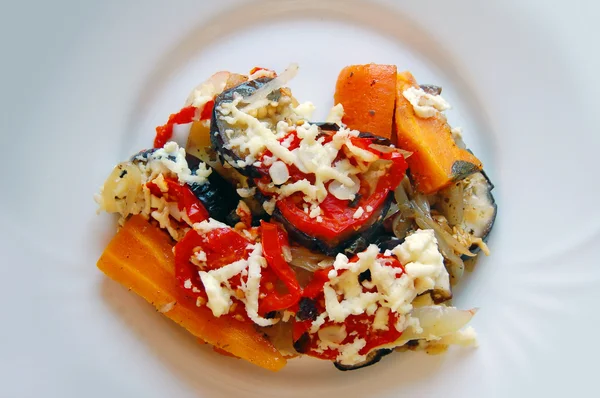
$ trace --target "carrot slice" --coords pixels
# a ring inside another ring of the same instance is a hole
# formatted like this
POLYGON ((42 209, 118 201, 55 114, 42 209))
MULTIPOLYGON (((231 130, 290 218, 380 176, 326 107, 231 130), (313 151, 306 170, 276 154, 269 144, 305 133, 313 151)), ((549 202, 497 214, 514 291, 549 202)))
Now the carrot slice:
POLYGON ((174 271, 174 257, 172 251, 173 246, 168 235, 158 228, 150 224, 142 216, 133 216, 125 224, 108 245, 98 261, 97 265, 107 276, 133 291, 155 306, 159 311, 186 329, 195 336, 219 349, 271 371, 277 371, 285 366, 286 360, 263 335, 257 332, 252 324, 238 321, 229 317, 214 317, 211 311, 205 307, 197 307, 195 301, 177 286, 174 271))
POLYGON ((438 112, 430 118, 422 118, 416 115, 412 105, 404 96, 403 92, 410 87, 420 88, 410 72, 398 73, 398 79, 395 114, 395 125, 397 137, 397 145, 401 148, 414 153, 407 160, 409 169, 419 191, 426 194, 431 194, 483 168, 480 160, 467 150, 459 148, 452 137, 451 130, 444 115, 438 112))
POLYGON ((396 90, 397 78, 396 80, 397 68, 393 65, 383 65, 370 63, 365 65, 353 65, 345 67, 340 73, 338 77, 334 99, 335 104, 341 103, 344 108, 344 116, 342 120, 349 128, 378 135, 387 138, 391 138, 396 90))

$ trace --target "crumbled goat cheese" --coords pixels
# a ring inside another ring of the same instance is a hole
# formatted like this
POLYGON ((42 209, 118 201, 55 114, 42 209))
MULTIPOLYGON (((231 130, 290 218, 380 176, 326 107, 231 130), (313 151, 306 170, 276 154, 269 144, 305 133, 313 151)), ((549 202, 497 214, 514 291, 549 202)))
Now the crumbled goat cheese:
POLYGON ((353 215, 353 218, 357 219, 361 217, 364 213, 364 210, 362 206, 359 206, 353 215))
POLYGON ((344 115, 344 110, 343 105, 340 103, 331 108, 331 109, 326 119, 326 123, 334 123, 340 125, 342 125, 342 119, 344 115))
POLYGON ((313 103, 308 101, 298 105, 298 106, 293 109, 294 113, 295 113, 303 119, 308 120, 312 119, 312 115, 316 109, 313 103))
POLYGON ((429 118, 435 116, 438 112, 442 112, 450 108, 450 104, 443 99, 440 95, 433 95, 425 92, 422 88, 410 87, 403 91, 403 95, 411 104, 417 116, 423 118, 429 118))

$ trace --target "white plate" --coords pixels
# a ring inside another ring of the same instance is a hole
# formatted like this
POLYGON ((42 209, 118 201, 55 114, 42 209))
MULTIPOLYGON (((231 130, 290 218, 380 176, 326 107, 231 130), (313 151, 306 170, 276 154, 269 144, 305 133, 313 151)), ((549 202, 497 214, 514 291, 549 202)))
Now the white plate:
POLYGON ((310 397, 338 395, 347 397, 450 396, 554 396, 596 391, 597 328, 600 268, 594 248, 600 238, 600 191, 596 162, 600 143, 598 102, 600 60, 594 38, 598 38, 598 3, 537 1, 381 2, 317 0, 287 1, 188 1, 176 3, 156 0, 141 2, 47 2, 33 6, 21 1, 2 6, 0 27, 3 56, 0 75, 4 171, 2 197, 2 299, 4 314, 0 336, 0 397, 54 396, 59 397, 271 396, 310 397), (330 364, 308 359, 292 361, 285 370, 275 375, 239 361, 215 355, 135 296, 103 276, 94 264, 116 227, 108 215, 96 216, 92 197, 113 165, 152 141, 153 128, 181 106, 190 88, 217 70, 245 71, 258 64, 280 70, 293 60, 301 65, 301 72, 291 84, 297 97, 317 103, 321 117, 331 104, 336 74, 345 64, 375 62, 396 64, 414 72, 419 81, 440 84, 454 108, 449 115, 452 124, 464 126, 466 142, 483 160, 495 184, 500 211, 490 245, 494 255, 484 259, 456 293, 458 306, 481 308, 473 323, 480 335, 479 349, 453 349, 444 356, 393 354, 378 365, 352 373, 337 372, 330 364))

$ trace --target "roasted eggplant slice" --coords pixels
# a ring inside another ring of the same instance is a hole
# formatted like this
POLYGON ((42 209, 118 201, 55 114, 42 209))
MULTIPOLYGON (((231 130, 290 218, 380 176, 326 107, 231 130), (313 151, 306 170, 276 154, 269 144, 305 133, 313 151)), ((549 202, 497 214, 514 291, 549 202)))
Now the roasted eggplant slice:
POLYGON ((338 362, 334 362, 334 366, 338 369, 342 371, 356 370, 362 368, 372 365, 379 362, 383 357, 394 351, 390 349, 378 349, 380 350, 373 351, 368 354, 366 360, 360 363, 353 365, 344 365, 338 362))
POLYGON ((282 215, 278 208, 274 210, 272 217, 283 225, 293 241, 312 250, 318 250, 330 256, 334 256, 338 253, 343 253, 349 256, 364 250, 376 235, 382 232, 380 228, 393 200, 393 193, 390 193, 383 204, 373 212, 369 220, 363 224, 361 228, 350 235, 343 235, 334 240, 325 241, 309 235, 296 228, 293 224, 282 215))
MULTIPOLYGON (((225 91, 216 97, 211 122, 211 145, 219 154, 223 163, 227 163, 236 169, 242 174, 249 177, 261 177, 260 173, 251 165, 247 165, 241 166, 246 156, 237 150, 229 145, 230 139, 234 137, 245 133, 230 125, 221 119, 219 109, 222 104, 233 101, 235 96, 240 95, 244 98, 247 98, 271 80, 271 78, 260 78, 255 80, 245 82, 228 90, 225 91)), ((281 94, 280 89, 270 94, 270 99, 277 100, 281 94)))
MULTIPOLYGON (((212 218, 224 222, 226 222, 231 213, 235 213, 235 210, 239 202, 240 198, 233 186, 218 173, 214 170, 209 176, 208 181, 203 184, 193 183, 189 185, 193 193, 202 203, 212 218)), ((189 166, 193 173, 198 167, 200 160, 188 154, 186 158, 189 166)))
MULTIPOLYGON (((368 138, 372 139, 373 144, 381 145, 385 146, 389 146, 393 143, 389 139, 367 132, 359 132, 359 138, 368 138)), ((310 123, 316 125, 325 132, 330 132, 335 133, 333 132, 339 131, 340 127, 337 123, 320 122, 312 122, 310 123)))
POLYGON ((372 242, 377 245, 380 251, 383 252, 386 250, 393 250, 397 246, 403 243, 405 239, 400 239, 394 236, 386 235, 381 235, 372 242))
POLYGON ((476 237, 481 238, 486 241, 493 227, 497 212, 497 207, 492 192, 494 186, 484 172, 478 172, 466 178, 463 194, 464 200, 464 207, 462 221, 460 225, 464 231, 469 233, 476 237))

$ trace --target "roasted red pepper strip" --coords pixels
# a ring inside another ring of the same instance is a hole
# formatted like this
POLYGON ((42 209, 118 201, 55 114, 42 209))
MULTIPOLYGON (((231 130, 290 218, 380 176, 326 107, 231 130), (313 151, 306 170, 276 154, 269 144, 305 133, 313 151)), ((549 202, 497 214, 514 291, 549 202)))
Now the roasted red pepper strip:
POLYGON ((329 267, 324 269, 318 269, 315 271, 311 280, 305 287, 302 294, 303 297, 314 299, 321 293, 323 292, 324 285, 329 279, 328 274, 334 267, 329 267))
POLYGON ((190 258, 200 249, 206 254, 206 270, 216 269, 239 260, 244 259, 248 257, 248 246, 252 243, 230 228, 217 228, 201 235, 196 231, 192 229, 175 245, 174 253, 175 253, 176 276, 181 286, 184 287, 187 280, 191 280, 192 286, 196 287, 199 292, 194 292, 194 295, 206 297, 198 272, 199 270, 197 266, 190 262, 190 258))
POLYGON ((214 100, 210 100, 205 104, 203 108, 200 116, 200 120, 208 120, 212 118, 212 115, 214 107, 214 100))
POLYGON ((161 126, 156 127, 156 136, 154 142, 154 148, 160 148, 164 146, 172 137, 173 133, 173 126, 176 124, 185 124, 190 123, 193 121, 197 108, 191 106, 182 108, 178 113, 171 114, 169 118, 167 123, 161 126))
POLYGON ((189 219, 194 223, 203 221, 209 218, 208 212, 203 205, 187 185, 181 185, 175 180, 171 178, 164 178, 168 188, 168 192, 162 192, 158 186, 154 182, 149 182, 146 184, 152 194, 158 197, 165 197, 169 201, 175 201, 178 205, 178 209, 181 211, 185 209, 189 219))
POLYGON ((285 285, 288 291, 287 294, 281 295, 274 291, 268 292, 265 297, 261 300, 259 306, 260 310, 259 312, 264 314, 273 311, 286 309, 294 305, 299 301, 301 294, 301 289, 295 274, 286 261, 283 255, 283 247, 288 245, 287 238, 277 225, 265 222, 261 222, 261 239, 263 250, 263 255, 267 261, 269 267, 285 285))

